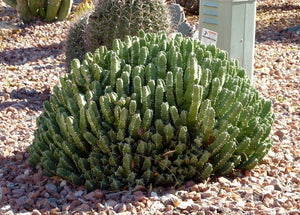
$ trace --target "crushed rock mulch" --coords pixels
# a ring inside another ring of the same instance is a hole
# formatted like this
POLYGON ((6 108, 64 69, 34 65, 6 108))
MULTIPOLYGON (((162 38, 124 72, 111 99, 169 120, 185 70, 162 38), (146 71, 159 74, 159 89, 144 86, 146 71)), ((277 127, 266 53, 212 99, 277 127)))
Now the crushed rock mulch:
POLYGON ((271 135, 274 144, 262 164, 250 171, 240 172, 235 172, 232 176, 210 179, 197 184, 191 181, 176 189, 172 188, 159 187, 149 190, 142 187, 137 187, 132 190, 113 193, 102 190, 98 190, 88 193, 81 187, 75 187, 65 181, 55 177, 49 178, 44 176, 41 169, 35 169, 29 166, 26 161, 29 156, 27 149, 33 139, 33 133, 36 128, 35 120, 43 111, 42 103, 50 97, 53 86, 59 83, 59 78, 66 73, 64 49, 66 37, 70 25, 69 21, 50 23, 46 23, 38 21, 29 25, 23 25, 17 15, 15 10, 0 2, 0 159, 0 214, 6 215, 21 214, 25 215, 100 214, 203 214, 299 214, 300 202, 300 132, 299 128, 300 110, 299 104, 300 98, 300 31, 297 27, 300 22, 300 2, 296 0, 257 0, 257 26, 255 48, 255 58, 254 85, 262 95, 273 102, 273 108, 276 118, 271 135))

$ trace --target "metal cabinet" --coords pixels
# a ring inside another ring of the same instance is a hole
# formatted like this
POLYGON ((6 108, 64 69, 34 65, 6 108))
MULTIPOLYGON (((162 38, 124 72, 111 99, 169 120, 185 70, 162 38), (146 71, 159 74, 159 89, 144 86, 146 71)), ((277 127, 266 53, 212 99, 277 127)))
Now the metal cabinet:
POLYGON ((214 43, 219 48, 228 51, 230 58, 234 58, 239 60, 239 65, 246 69, 248 75, 251 81, 253 77, 254 59, 255 26, 256 8, 256 0, 200 0, 199 9, 199 39, 204 43, 214 43))

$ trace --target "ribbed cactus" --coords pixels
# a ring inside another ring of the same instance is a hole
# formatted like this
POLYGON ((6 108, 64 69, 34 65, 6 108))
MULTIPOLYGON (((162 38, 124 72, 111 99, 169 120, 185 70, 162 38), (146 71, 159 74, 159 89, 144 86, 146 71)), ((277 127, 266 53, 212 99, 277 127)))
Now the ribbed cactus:
POLYGON ((139 30, 143 30, 146 32, 152 32, 167 31, 170 25, 170 22, 168 14, 168 9, 164 0, 99 0, 93 13, 91 14, 88 25, 86 29, 86 36, 85 38, 87 45, 89 51, 93 51, 101 45, 104 45, 112 49, 112 44, 114 39, 118 38, 122 40, 124 39, 125 35, 131 35, 133 36, 138 34, 139 30))
POLYGON ((95 6, 95 8, 90 7, 91 3, 88 1, 84 1, 79 8, 78 13, 83 13, 86 17, 88 13, 88 18, 85 22, 84 33, 74 34, 83 27, 82 23, 75 24, 73 28, 71 28, 67 43, 72 44, 68 50, 67 46, 66 59, 67 68, 71 68, 71 59, 77 58, 81 60, 83 57, 82 52, 76 50, 86 50, 92 52, 102 44, 110 49, 112 48, 114 39, 124 39, 126 35, 136 36, 140 30, 143 30, 149 32, 169 31, 170 23, 168 8, 164 0, 99 0, 95 6), (74 37, 79 43, 74 43, 74 37))
POLYGON ((71 63, 72 59, 76 58, 82 61, 86 52, 85 44, 82 38, 85 33, 85 31, 84 31, 88 21, 89 13, 85 13, 87 14, 84 14, 73 22, 68 34, 66 42, 66 64, 69 72, 71 69, 71 63))
POLYGON ((54 94, 49 101, 44 102, 44 112, 37 120, 38 129, 35 131, 33 144, 29 148, 30 155, 29 163, 34 166, 40 164, 48 176, 56 175, 78 185, 84 185, 88 191, 97 188, 115 190, 125 189, 139 185, 179 185, 188 180, 198 181, 211 175, 225 175, 236 169, 250 169, 261 162, 271 146, 271 141, 267 139, 274 119, 271 109, 271 102, 259 97, 258 93, 251 85, 244 70, 237 65, 237 60, 227 60, 227 53, 211 45, 205 46, 198 41, 178 35, 173 39, 167 39, 166 34, 145 34, 142 30, 138 36, 126 36, 123 42, 118 39, 114 41, 112 51, 103 46, 92 53, 88 52, 82 62, 76 59, 72 61, 72 72, 61 79, 61 88, 54 86, 54 94))
POLYGON ((4 2, 13 7, 16 8, 17 11, 20 17, 23 21, 23 22, 28 23, 34 20, 41 19, 50 22, 56 21, 56 20, 60 21, 65 19, 69 16, 73 2, 73 0, 48 0, 50 1, 44 0, 4 0, 4 2))

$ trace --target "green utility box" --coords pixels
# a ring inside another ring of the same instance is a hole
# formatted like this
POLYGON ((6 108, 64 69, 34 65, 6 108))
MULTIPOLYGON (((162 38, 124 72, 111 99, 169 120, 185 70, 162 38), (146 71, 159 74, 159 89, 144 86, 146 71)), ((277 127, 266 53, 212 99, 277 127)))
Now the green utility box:
POLYGON ((239 65, 246 69, 248 75, 251 81, 253 77, 254 59, 255 26, 256 8, 256 0, 200 0, 199 23, 199 38, 204 44, 213 43, 219 48, 228 51, 230 58, 234 58, 239 60, 239 65))

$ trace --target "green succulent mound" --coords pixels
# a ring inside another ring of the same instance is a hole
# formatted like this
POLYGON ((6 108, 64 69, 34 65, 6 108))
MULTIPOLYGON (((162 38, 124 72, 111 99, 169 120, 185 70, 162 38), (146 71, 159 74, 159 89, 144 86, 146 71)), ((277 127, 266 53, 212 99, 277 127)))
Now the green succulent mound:
POLYGON ((137 185, 178 185, 190 180, 198 181, 213 175, 227 175, 235 169, 250 169, 261 162, 271 146, 271 141, 267 139, 275 116, 271 112, 271 102, 264 100, 252 86, 243 69, 239 68, 236 60, 227 60, 227 53, 211 45, 205 46, 198 41, 178 35, 173 39, 167 39, 165 34, 146 34, 141 31, 139 36, 126 36, 124 42, 118 39, 113 42, 113 50, 108 51, 103 45, 93 53, 87 53, 82 63, 75 59, 72 63, 72 72, 61 79, 61 88, 54 86, 54 95, 44 103, 45 112, 38 118, 34 141, 28 150, 31 154, 29 161, 33 166, 41 165, 46 175, 51 176, 55 175, 70 181, 77 185, 85 185, 88 190, 99 189, 118 190, 133 187, 137 185))

